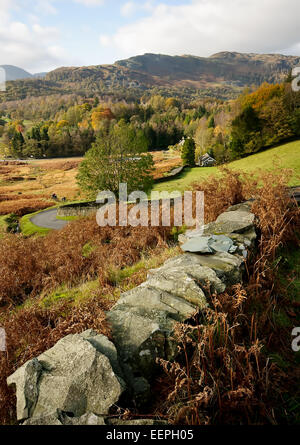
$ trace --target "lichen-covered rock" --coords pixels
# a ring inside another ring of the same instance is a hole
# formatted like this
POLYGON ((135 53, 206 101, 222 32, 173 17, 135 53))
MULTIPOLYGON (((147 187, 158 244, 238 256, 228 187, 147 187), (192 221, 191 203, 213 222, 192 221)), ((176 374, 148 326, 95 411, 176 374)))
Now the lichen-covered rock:
MULTIPOLYGON (((184 244, 189 243, 187 251, 206 254, 207 253, 215 253, 210 238, 213 236, 225 236, 235 241, 234 234, 247 234, 252 243, 256 238, 256 234, 254 225, 255 221, 255 215, 251 212, 252 202, 247 202, 230 207, 227 211, 221 214, 216 221, 207 224, 199 229, 186 231, 186 233, 179 236, 179 240, 180 244, 184 244)), ((228 252, 232 253, 232 251, 228 250, 227 251, 228 252)), ((222 248, 221 251, 226 251, 222 248)))
POLYGON ((217 275, 213 268, 208 267, 203 265, 203 261, 200 255, 187 253, 176 257, 167 261, 161 268, 152 270, 150 270, 148 274, 150 278, 152 276, 158 275, 169 270, 176 270, 183 271, 191 277, 201 286, 205 294, 209 291, 215 293, 220 293, 225 292, 226 286, 217 275))
POLYGON ((22 425, 27 426, 60 426, 64 425, 71 426, 106 426, 105 418, 101 416, 96 415, 93 413, 87 413, 80 417, 70 417, 65 413, 59 410, 49 415, 31 418, 25 421, 22 425))
POLYGON ((186 254, 183 256, 188 256, 190 261, 197 262, 200 266, 211 269, 215 272, 216 276, 222 281, 225 286, 238 283, 242 277, 242 270, 241 266, 243 262, 242 257, 233 255, 228 253, 217 253, 214 255, 208 255, 186 254))
POLYGON ((151 285, 147 282, 123 294, 122 294, 115 307, 122 305, 125 305, 133 307, 138 307, 146 309, 151 309, 160 311, 164 311, 169 314, 173 318, 179 321, 182 321, 188 318, 195 313, 197 309, 196 306, 183 299, 169 293, 150 286, 151 285))
POLYGON ((225 212, 218 217, 215 224, 218 229, 223 233, 242 233, 252 228, 253 228, 255 220, 255 215, 251 213, 240 210, 225 212))
POLYGON ((228 235, 235 243, 238 247, 240 244, 244 244, 247 248, 253 247, 255 242, 257 238, 257 234, 255 229, 254 227, 242 233, 233 233, 229 235, 228 235))
POLYGON ((208 254, 212 254, 215 252, 214 251, 210 245, 209 242, 211 239, 211 237, 199 236, 191 236, 185 244, 181 247, 183 251, 188 252, 197 253, 208 254))
POLYGON ((81 337, 86 340, 99 352, 108 358, 113 369, 115 373, 119 378, 123 378, 123 373, 120 365, 119 360, 118 354, 115 346, 106 336, 97 334, 96 332, 91 329, 80 334, 80 338, 81 337))
MULTIPOLYGON (((64 412, 71 413, 77 418, 88 412, 99 414, 108 413, 111 407, 119 400, 125 389, 125 384, 122 378, 114 373, 113 366, 108 358, 98 350, 108 346, 108 340, 89 331, 89 334, 85 333, 81 335, 70 335, 62 339, 52 348, 34 360, 27 363, 8 379, 8 384, 16 384, 18 401, 17 414, 18 420, 23 420, 29 417, 43 417, 50 415, 58 409, 64 412), (28 369, 38 369, 38 373, 32 380, 30 395, 28 389, 28 379, 23 376, 28 374, 28 369), (29 411, 24 410, 24 402, 26 407, 33 406, 29 411), (34 404, 32 400, 32 393, 35 397, 34 404)), ((113 350, 114 346, 110 344, 108 349, 113 350)))
POLYGON ((26 419, 32 416, 36 406, 39 394, 38 385, 39 380, 42 373, 43 368, 41 364, 37 359, 33 359, 25 364, 20 368, 11 376, 7 380, 8 387, 9 386, 14 384, 16 386, 17 406, 17 416, 18 420, 26 419))
POLYGON ((106 314, 111 327, 113 339, 123 363, 129 365, 133 372, 148 379, 152 379, 157 367, 156 358, 167 358, 169 345, 165 337, 169 337, 174 327, 175 321, 168 317, 168 312, 157 310, 150 310, 140 307, 135 307, 124 305, 118 305, 106 314))
POLYGON ((198 285, 193 277, 179 268, 172 268, 168 269, 164 269, 161 271, 154 274, 150 275, 147 281, 147 285, 180 298, 201 309, 207 308, 208 304, 205 295, 201 287, 198 285))
POLYGON ((221 252, 230 253, 235 253, 237 249, 237 246, 235 246, 233 240, 227 236, 223 235, 213 235, 210 240, 210 246, 214 252, 216 252, 223 253, 221 252))
POLYGON ((233 240, 227 236, 223 235, 213 235, 211 236, 205 236, 199 237, 191 236, 188 241, 180 248, 185 252, 204 254, 213 254, 217 252, 235 253, 237 249, 237 246, 234 246, 233 240))
POLYGON ((27 426, 62 426, 63 424, 60 419, 59 412, 57 411, 52 414, 47 415, 38 417, 30 418, 25 421, 22 425, 27 426))
POLYGON ((226 212, 239 211, 241 211, 251 213, 253 202, 254 201, 248 201, 235 205, 232 206, 227 209, 226 212))
POLYGON ((99 416, 93 413, 87 413, 80 417, 69 417, 65 415, 61 416, 63 421, 63 425, 74 426, 104 426, 106 425, 105 418, 101 416, 99 416))

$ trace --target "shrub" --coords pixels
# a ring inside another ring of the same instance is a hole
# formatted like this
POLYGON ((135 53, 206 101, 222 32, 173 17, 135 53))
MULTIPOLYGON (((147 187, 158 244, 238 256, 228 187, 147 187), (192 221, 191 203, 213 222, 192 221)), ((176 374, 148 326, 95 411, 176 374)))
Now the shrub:
POLYGON ((0 240, 0 265, 1 269, 0 284, 0 302, 15 304, 23 301, 27 298, 37 296, 42 290, 46 292, 64 283, 71 285, 98 275, 101 280, 107 268, 112 265, 119 267, 128 266, 133 264, 140 259, 142 254, 166 243, 171 237, 170 228, 160 227, 155 228, 109 227, 100 228, 97 224, 95 214, 90 217, 73 222, 60 231, 49 233, 46 237, 25 239, 21 236, 8 235, 0 240), (93 247, 87 251, 87 246, 93 247))
POLYGON ((4 220, 7 225, 7 232, 10 233, 15 233, 18 231, 19 223, 19 219, 17 215, 15 214, 10 214, 9 216, 4 219, 6 220, 4 220))
POLYGON ((21 199, 14 201, 10 200, 2 202, 0 202, 0 215, 6 215, 11 213, 15 213, 16 215, 20 217, 37 211, 46 209, 56 204, 51 201, 47 201, 36 197, 33 199, 21 199))

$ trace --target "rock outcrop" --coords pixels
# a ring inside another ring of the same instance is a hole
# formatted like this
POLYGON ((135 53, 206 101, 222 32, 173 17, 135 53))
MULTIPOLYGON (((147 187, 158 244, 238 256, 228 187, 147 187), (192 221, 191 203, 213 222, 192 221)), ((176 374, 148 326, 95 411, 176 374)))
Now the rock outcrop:
MULTIPOLYGON (((204 311, 209 305, 209 295, 223 293, 228 286, 241 282, 242 278, 244 262, 256 239, 255 216, 251 212, 251 203, 244 203, 233 207, 218 217, 216 221, 205 226, 203 230, 193 230, 180 237, 184 254, 167 261, 162 267, 148 272, 147 282, 121 295, 120 299, 106 315, 111 327, 113 343, 106 338, 91 331, 87 331, 79 335, 71 335, 59 341, 54 347, 37 358, 27 363, 8 379, 8 384, 15 384, 17 389, 17 411, 18 419, 28 425, 52 424, 57 425, 86 425, 129 424, 116 419, 110 420, 111 409, 118 403, 134 403, 137 407, 147 403, 151 394, 151 382, 158 369, 157 359, 173 360, 176 356, 178 348, 172 336, 175 324, 189 319, 197 310, 204 311)), ((138 422, 153 422, 144 420, 138 422)))
POLYGON ((69 335, 58 342, 54 347, 35 359, 30 361, 14 373, 8 380, 9 385, 14 384, 17 388, 17 417, 19 421, 32 417, 40 417, 44 418, 51 415, 58 410, 80 417, 89 411, 99 415, 107 414, 112 406, 118 402, 126 386, 121 376, 115 346, 104 336, 98 335, 90 330, 80 335, 69 335))

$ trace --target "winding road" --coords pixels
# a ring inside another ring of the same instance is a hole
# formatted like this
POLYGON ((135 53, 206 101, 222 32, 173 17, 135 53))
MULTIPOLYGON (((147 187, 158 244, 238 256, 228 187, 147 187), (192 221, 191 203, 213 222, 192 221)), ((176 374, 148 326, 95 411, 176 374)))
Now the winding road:
POLYGON ((39 213, 31 218, 30 219, 31 222, 35 225, 41 228, 59 230, 66 226, 68 223, 68 221, 61 220, 57 219, 57 209, 50 209, 52 210, 47 210, 39 213))
MULTIPOLYGON (((65 227, 68 223, 68 221, 61 220, 57 219, 57 209, 49 209, 51 210, 46 210, 39 213, 31 218, 30 217, 30 221, 35 225, 41 228, 51 229, 55 230, 59 230, 65 227)), ((297 187, 292 187, 289 191, 289 195, 294 197, 297 201, 300 206, 300 186, 297 187)))

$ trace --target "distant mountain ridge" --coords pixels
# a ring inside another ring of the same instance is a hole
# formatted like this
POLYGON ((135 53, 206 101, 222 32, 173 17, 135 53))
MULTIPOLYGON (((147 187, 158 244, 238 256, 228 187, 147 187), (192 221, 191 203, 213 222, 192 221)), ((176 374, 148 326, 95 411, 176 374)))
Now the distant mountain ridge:
POLYGON ((29 78, 31 78, 34 76, 21 68, 11 65, 0 65, 0 68, 4 69, 7 81, 11 81, 29 78))
POLYGON ((10 65, 0 65, 0 69, 1 68, 5 70, 6 78, 7 81, 11 81, 27 79, 34 78, 39 78, 46 77, 44 76, 48 73, 42 73, 32 74, 25 70, 16 66, 10 65))
POLYGON ((193 81, 201 84, 201 82, 237 82, 242 86, 248 85, 251 82, 257 82, 268 81, 273 82, 282 81, 293 67, 300 64, 300 57, 277 55, 279 54, 245 54, 233 52, 222 52, 213 55, 207 58, 188 55, 178 56, 170 56, 151 54, 147 54, 116 62, 115 65, 160 77, 170 81, 177 81, 186 82, 193 81))
POLYGON ((276 83, 284 81, 293 67, 300 66, 300 57, 288 56, 277 54, 246 54, 234 52, 221 52, 208 57, 201 57, 189 55, 177 56, 172 56, 150 53, 118 61, 111 65, 102 65, 82 67, 62 67, 48 73, 42 78, 37 79, 32 76, 27 80, 13 82, 9 87, 5 97, 0 94, 0 101, 19 99, 31 96, 40 96, 58 93, 58 94, 105 95, 113 95, 122 97, 122 95, 140 95, 144 92, 162 92, 166 91, 171 94, 177 94, 187 98, 212 96, 226 99, 237 96, 245 86, 258 85, 264 82, 276 83))

